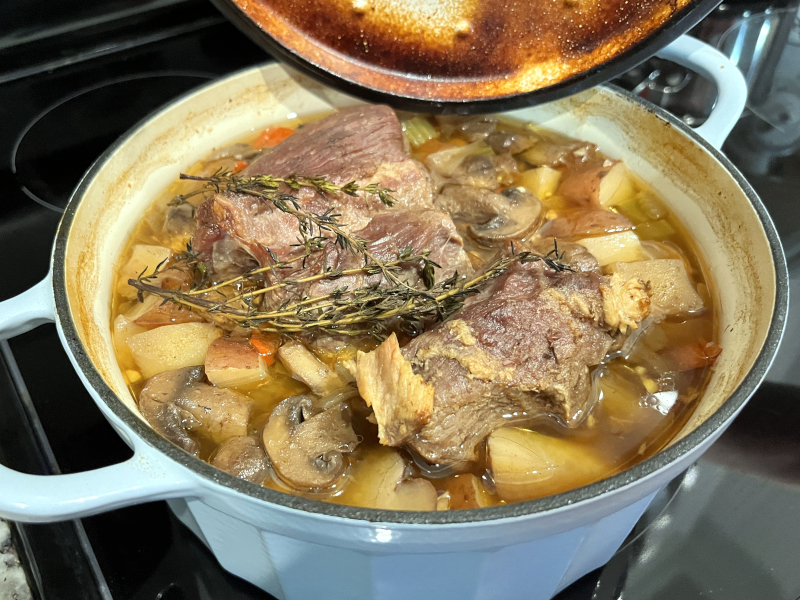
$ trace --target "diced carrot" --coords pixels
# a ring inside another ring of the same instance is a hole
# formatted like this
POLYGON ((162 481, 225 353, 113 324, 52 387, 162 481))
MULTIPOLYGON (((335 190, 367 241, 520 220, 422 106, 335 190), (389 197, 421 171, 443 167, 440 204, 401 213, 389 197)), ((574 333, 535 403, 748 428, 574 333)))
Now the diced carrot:
POLYGON ((236 173, 241 171, 245 169, 248 165, 247 161, 239 160, 235 165, 232 172, 236 173))
POLYGON ((676 363, 678 370, 685 371, 713 365, 723 349, 714 342, 707 342, 701 338, 697 342, 679 347, 670 352, 671 356, 676 363))
POLYGON ((293 134, 295 130, 284 127, 274 127, 266 129, 252 144, 255 148, 271 147, 275 146, 293 134))
POLYGON ((414 154, 422 157, 423 158, 430 154, 446 149, 456 147, 456 144, 452 143, 443 142, 437 139, 431 139, 423 144, 413 152, 414 154))
POLYGON ((250 339, 250 343, 264 359, 265 363, 269 365, 273 364, 275 360, 275 356, 280 346, 280 335, 276 334, 266 333, 254 329, 250 339))

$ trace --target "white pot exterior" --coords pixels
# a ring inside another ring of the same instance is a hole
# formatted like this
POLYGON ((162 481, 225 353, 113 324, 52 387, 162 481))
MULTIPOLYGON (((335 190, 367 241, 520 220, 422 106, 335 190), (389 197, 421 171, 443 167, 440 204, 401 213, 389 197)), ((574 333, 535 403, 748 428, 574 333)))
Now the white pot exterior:
POLYGON ((631 169, 661 192, 697 242, 711 269, 720 311, 720 342, 723 349, 710 386, 689 423, 669 449, 618 476, 558 496, 496 508, 440 513, 401 513, 337 506, 289 496, 242 481, 189 456, 153 432, 139 416, 115 359, 110 336, 111 291, 115 264, 133 227, 155 198, 180 172, 216 148, 293 114, 312 115, 359 102, 275 65, 244 71, 190 94, 147 120, 95 165, 79 187, 62 222, 53 258, 53 277, 4 306, 5 333, 22 331, 25 321, 42 320, 55 309, 59 334, 79 375, 108 420, 136 453, 127 463, 77 475, 42 477, 18 474, 0 466, 0 484, 17 496, 0 500, 0 516, 35 522, 85 515, 149 499, 168 498, 175 513, 213 550, 223 567, 284 600, 435 597, 439 600, 505 598, 546 599, 611 557, 659 489, 685 469, 724 431, 763 377, 780 340, 787 302, 785 265, 771 222, 754 194, 729 163, 666 116, 615 90, 599 87, 551 105, 513 112, 513 117, 536 122, 573 137, 598 143, 607 155, 625 160, 631 169))

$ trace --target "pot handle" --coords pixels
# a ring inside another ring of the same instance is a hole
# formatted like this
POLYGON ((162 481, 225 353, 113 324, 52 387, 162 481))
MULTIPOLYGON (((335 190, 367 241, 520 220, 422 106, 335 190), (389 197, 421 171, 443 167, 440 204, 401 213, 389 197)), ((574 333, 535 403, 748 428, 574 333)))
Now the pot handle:
POLYGON ((0 302, 0 339, 7 339, 24 333, 42 324, 55 321, 55 306, 51 278, 49 274, 43 280, 24 292, 7 300, 0 302))
POLYGON ((692 70, 713 81, 717 88, 717 97, 715 105, 706 121, 693 130, 715 147, 719 149, 738 120, 745 107, 747 96, 747 86, 741 71, 723 54, 708 44, 687 35, 683 35, 657 53, 658 57, 669 60, 692 70))
POLYGON ((21 473, 0 465, 0 517, 21 522, 39 523, 65 520, 82 517, 142 502, 189 496, 193 489, 188 478, 179 474, 169 467, 155 450, 145 446, 137 449, 133 457, 122 463, 80 473, 51 475, 36 475, 21 473))
MULTIPOLYGON (((25 522, 49 522, 81 517, 141 502, 189 495, 192 486, 185 475, 171 467, 159 453, 140 441, 133 457, 122 463, 82 473, 50 475, 35 475, 18 472, 0 464, 0 517, 25 522)), ((44 280, 17 296, 0 303, 0 340, 19 335, 44 323, 55 321, 56 315, 51 279, 49 274, 44 280)))

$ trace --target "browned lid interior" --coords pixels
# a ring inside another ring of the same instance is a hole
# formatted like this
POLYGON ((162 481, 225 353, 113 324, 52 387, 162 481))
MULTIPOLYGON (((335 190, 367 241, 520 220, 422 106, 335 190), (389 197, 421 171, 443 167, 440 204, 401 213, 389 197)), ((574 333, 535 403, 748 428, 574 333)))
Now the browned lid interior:
POLYGON ((462 101, 522 94, 548 87, 583 73, 622 53, 660 28, 689 4, 690 0, 325 0, 233 0, 255 23, 286 48, 321 69, 365 87, 403 96, 442 101, 462 101))

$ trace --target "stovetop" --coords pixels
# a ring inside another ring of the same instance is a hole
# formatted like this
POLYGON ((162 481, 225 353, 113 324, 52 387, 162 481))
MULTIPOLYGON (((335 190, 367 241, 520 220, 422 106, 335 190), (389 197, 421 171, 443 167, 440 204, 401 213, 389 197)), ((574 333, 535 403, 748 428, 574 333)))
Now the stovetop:
MULTIPOLYGON (((155 108, 187 90, 226 73, 270 59, 201 0, 87 0, 73 13, 49 10, 52 0, 9 0, 0 24, 0 253, 3 263, 0 300, 20 293, 45 276, 60 212, 83 172, 113 140, 155 108), (34 24, 26 17, 37 10, 47 15, 34 24)), ((663 491, 613 560, 560 593, 557 600, 680 600, 698 598, 726 600, 794 600, 800 596, 800 403, 799 336, 788 336, 769 378, 728 431, 701 460, 663 491)), ((153 502, 61 524, 13 525, 12 536, 34 597, 42 599, 165 600, 190 599, 266 599, 270 596, 224 571, 203 544, 175 518, 164 502, 153 502)), ((0 462, 23 472, 45 474, 77 472, 125 461, 132 453, 107 423, 77 378, 51 324, 0 344, 0 462)), ((749 177, 774 217, 792 260, 800 251, 800 207, 795 200, 800 184, 800 151, 776 159, 767 174, 749 177)), ((788 331, 800 330, 800 319, 791 313, 788 331)))

